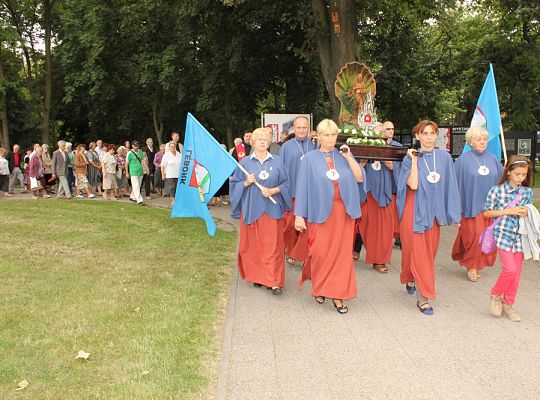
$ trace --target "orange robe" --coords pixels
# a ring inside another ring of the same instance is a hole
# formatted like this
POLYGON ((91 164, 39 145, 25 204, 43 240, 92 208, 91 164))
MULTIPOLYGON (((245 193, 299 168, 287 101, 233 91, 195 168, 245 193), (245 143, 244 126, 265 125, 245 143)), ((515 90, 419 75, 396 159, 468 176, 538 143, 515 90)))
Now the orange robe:
POLYGON ((440 228, 435 220, 431 229, 427 230, 423 233, 414 233, 413 228, 415 193, 413 190, 407 189, 406 200, 400 227, 400 235, 402 246, 402 270, 400 276, 400 280, 402 284, 413 281, 422 295, 429 299, 436 299, 434 260, 438 249, 440 234, 440 228))
POLYGON ((238 256, 238 267, 241 278, 254 283, 258 283, 268 287, 283 287, 285 278, 284 261, 284 249, 283 234, 284 220, 272 218, 264 213, 260 218, 251 224, 247 225, 243 223, 243 215, 240 219, 240 232, 238 256))
POLYGON ((366 264, 387 264, 391 262, 394 227, 395 224, 392 203, 385 207, 381 207, 370 193, 368 193, 366 202, 365 213, 363 212, 362 220, 365 220, 360 225, 363 243, 366 249, 366 264))
POLYGON ((484 229, 492 223, 492 220, 483 216, 483 213, 479 213, 475 218, 462 218, 460 227, 452 249, 452 259, 459 262, 463 266, 468 269, 473 269, 480 270, 487 266, 492 266, 496 258, 496 252, 487 255, 481 252, 481 248, 479 244, 479 238, 484 229))
POLYGON ((293 197, 292 202, 292 211, 286 211, 284 215, 284 229, 283 233, 285 245, 285 251, 288 256, 300 262, 304 262, 307 258, 308 254, 308 235, 307 231, 299 232, 295 229, 294 224, 295 217, 294 212, 294 206, 295 200, 293 197))
POLYGON ((310 279, 312 283, 312 296, 323 296, 334 299, 350 299, 357 295, 355 270, 352 255, 354 240, 355 221, 346 214, 345 206, 340 195, 338 184, 334 180, 334 194, 332 210, 327 220, 320 224, 310 223, 308 229, 308 256, 303 268, 300 284, 301 288, 304 281, 310 279))

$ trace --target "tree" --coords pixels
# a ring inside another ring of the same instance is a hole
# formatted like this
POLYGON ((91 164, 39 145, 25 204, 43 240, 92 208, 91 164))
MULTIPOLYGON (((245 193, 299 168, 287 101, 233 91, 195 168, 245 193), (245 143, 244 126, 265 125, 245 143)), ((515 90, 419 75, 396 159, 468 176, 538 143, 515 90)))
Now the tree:
POLYGON ((340 105, 338 100, 335 95, 335 91, 334 86, 337 75, 342 67, 348 62, 356 61, 357 37, 357 27, 354 2, 349 0, 340 0, 336 1, 322 0, 312 0, 312 6, 316 23, 315 30, 315 35, 320 63, 324 81, 332 107, 334 120, 338 120, 340 105))

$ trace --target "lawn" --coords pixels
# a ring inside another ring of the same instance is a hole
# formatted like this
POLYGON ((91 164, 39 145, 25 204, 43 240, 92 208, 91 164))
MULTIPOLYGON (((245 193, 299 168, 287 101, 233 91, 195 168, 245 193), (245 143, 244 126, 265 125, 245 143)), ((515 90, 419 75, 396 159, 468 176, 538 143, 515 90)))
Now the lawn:
POLYGON ((217 357, 221 342, 220 334, 236 246, 236 233, 218 232, 215 238, 208 237, 202 220, 188 219, 171 219, 165 210, 114 202, 88 201, 20 201, 0 202, 2 257, 0 263, 0 399, 203 399, 212 397, 216 381, 217 357), (75 359, 79 349, 91 353, 88 359, 75 359), (16 391, 18 382, 26 380, 30 383, 24 390, 16 391))

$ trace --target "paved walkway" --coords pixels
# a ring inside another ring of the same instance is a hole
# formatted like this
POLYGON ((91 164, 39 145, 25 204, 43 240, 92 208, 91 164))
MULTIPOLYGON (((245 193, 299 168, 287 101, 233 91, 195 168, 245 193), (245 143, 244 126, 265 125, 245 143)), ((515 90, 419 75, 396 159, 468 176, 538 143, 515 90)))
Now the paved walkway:
POLYGON ((400 250, 394 249, 389 275, 381 275, 370 268, 361 260, 356 262, 358 297, 348 302, 349 314, 339 315, 329 301, 322 305, 317 305, 310 295, 310 284, 298 291, 300 266, 286 266, 286 285, 283 295, 275 296, 240 279, 235 271, 231 290, 216 399, 234 400, 305 399, 352 399, 540 399, 540 262, 526 262, 516 305, 524 321, 517 323, 491 316, 488 309, 488 295, 500 269, 500 263, 484 271, 477 283, 467 282, 465 272, 451 260, 450 253, 457 229, 450 227, 442 229, 441 242, 436 262, 437 301, 433 302, 435 312, 434 316, 425 316, 416 309, 414 296, 409 296, 399 282, 400 250))

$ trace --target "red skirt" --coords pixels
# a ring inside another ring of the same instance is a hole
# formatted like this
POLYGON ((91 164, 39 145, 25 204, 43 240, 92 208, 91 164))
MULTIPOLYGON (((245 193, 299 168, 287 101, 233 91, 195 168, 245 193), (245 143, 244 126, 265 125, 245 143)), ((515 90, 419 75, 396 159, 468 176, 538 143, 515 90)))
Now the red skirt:
MULTIPOLYGON (((308 254, 308 244, 307 246, 308 237, 307 230, 301 233, 296 230, 294 226, 294 222, 295 218, 294 211, 286 211, 284 217, 284 228, 283 232, 285 247, 285 251, 288 256, 300 262, 304 262, 307 258, 308 254)), ((292 209, 294 210, 295 199, 293 197, 292 202, 292 209)))
POLYGON ((362 219, 366 218, 366 222, 361 225, 364 232, 362 236, 363 243, 366 249, 366 264, 387 264, 391 262, 394 227, 394 218, 393 211, 391 204, 386 207, 381 207, 370 193, 367 194, 366 209, 362 219))
POLYGON ((496 252, 487 255, 481 252, 481 248, 479 244, 479 238, 484 229, 492 223, 491 219, 484 217, 483 213, 479 213, 475 218, 462 218, 460 227, 452 249, 452 259, 459 262, 463 266, 468 269, 473 269, 480 270, 487 266, 493 266, 496 259, 496 252))
POLYGON ((312 296, 323 296, 335 299, 349 299, 355 297, 357 293, 355 271, 352 256, 355 228, 355 221, 348 216, 341 198, 337 197, 333 202, 332 210, 327 220, 320 224, 310 223, 308 231, 308 257, 304 265, 300 282, 301 288, 304 281, 310 279, 312 283, 312 296))
POLYGON ((251 224, 247 225, 243 223, 243 217, 240 218, 240 229, 238 259, 238 267, 241 278, 254 283, 258 283, 270 287, 283 287, 285 275, 284 266, 284 249, 283 234, 284 220, 272 218, 264 213, 259 219, 251 224))
POLYGON ((392 209, 394 221, 394 225, 393 236, 394 238, 398 238, 400 235, 400 224, 397 206, 397 198, 396 194, 392 194, 392 201, 390 205, 389 205, 392 209))
POLYGON ((440 228, 435 220, 431 229, 427 230, 423 233, 416 233, 413 231, 415 192, 408 188, 406 196, 406 202, 400 226, 400 235, 402 246, 402 270, 400 276, 401 283, 405 283, 415 281, 417 288, 423 296, 432 299, 436 299, 434 260, 438 249, 440 234, 440 228))

